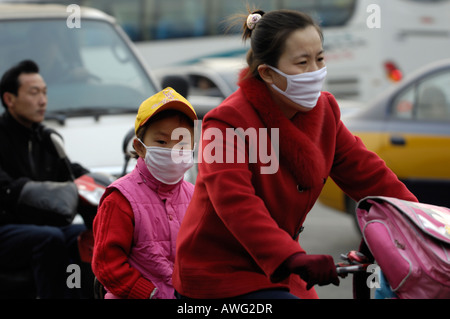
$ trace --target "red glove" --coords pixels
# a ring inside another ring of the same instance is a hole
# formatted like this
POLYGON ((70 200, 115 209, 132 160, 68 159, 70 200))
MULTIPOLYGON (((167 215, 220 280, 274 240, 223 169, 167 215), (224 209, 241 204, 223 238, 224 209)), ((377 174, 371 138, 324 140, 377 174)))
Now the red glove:
POLYGON ((333 258, 328 255, 310 255, 303 253, 297 253, 286 260, 284 264, 287 269, 292 273, 298 274, 307 284, 307 290, 311 289, 316 283, 320 286, 326 285, 331 283, 338 286, 340 282, 337 273, 333 258))

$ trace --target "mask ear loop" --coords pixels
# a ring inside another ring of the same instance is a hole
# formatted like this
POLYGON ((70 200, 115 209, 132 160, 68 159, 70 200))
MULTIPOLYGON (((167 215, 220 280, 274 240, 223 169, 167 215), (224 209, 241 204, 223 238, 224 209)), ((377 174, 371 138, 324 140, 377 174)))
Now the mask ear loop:
POLYGON ((137 139, 147 150, 148 146, 145 145, 140 138, 137 138, 137 139))
MULTIPOLYGON (((280 70, 270 65, 266 64, 263 65, 267 66, 270 69, 277 73, 285 78, 286 78, 287 83, 286 92, 290 84, 289 79, 289 75, 286 74, 280 70)), ((279 92, 285 95, 285 91, 284 91, 279 88, 273 83, 270 85, 279 92)))
POLYGON ((286 80, 289 76, 290 75, 286 74, 280 70, 270 65, 266 64, 265 64, 266 66, 274 71, 280 75, 286 78, 286 80))

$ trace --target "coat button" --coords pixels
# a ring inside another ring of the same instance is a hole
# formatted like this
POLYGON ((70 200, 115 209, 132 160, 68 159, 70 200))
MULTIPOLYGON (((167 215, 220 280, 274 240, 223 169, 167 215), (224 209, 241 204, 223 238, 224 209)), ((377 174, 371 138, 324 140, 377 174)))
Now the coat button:
POLYGON ((304 188, 302 186, 298 185, 297 186, 297 191, 300 193, 304 192, 304 188))

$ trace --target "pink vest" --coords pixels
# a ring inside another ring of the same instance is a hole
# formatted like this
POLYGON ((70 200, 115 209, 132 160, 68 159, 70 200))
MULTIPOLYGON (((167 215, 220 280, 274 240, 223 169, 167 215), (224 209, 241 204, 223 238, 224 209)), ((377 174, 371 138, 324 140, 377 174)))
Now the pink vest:
MULTIPOLYGON (((180 225, 193 194, 194 186, 190 183, 183 180, 173 185, 167 185, 155 179, 149 172, 143 160, 139 158, 135 169, 129 174, 119 179, 108 187, 118 189, 127 199, 133 209, 135 224, 133 245, 129 257, 129 263, 156 286, 157 290, 153 298, 162 299, 174 299, 174 289, 172 285, 172 278, 176 249, 176 240, 180 225)), ((114 298, 113 294, 107 293, 106 298, 114 298)))

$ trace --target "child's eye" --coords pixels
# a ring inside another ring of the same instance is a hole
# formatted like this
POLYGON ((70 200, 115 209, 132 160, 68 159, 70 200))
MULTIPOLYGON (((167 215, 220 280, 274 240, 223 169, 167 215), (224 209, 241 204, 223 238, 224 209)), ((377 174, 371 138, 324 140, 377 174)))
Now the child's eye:
POLYGON ((165 145, 168 143, 166 141, 162 140, 158 140, 157 143, 161 145, 165 145))

